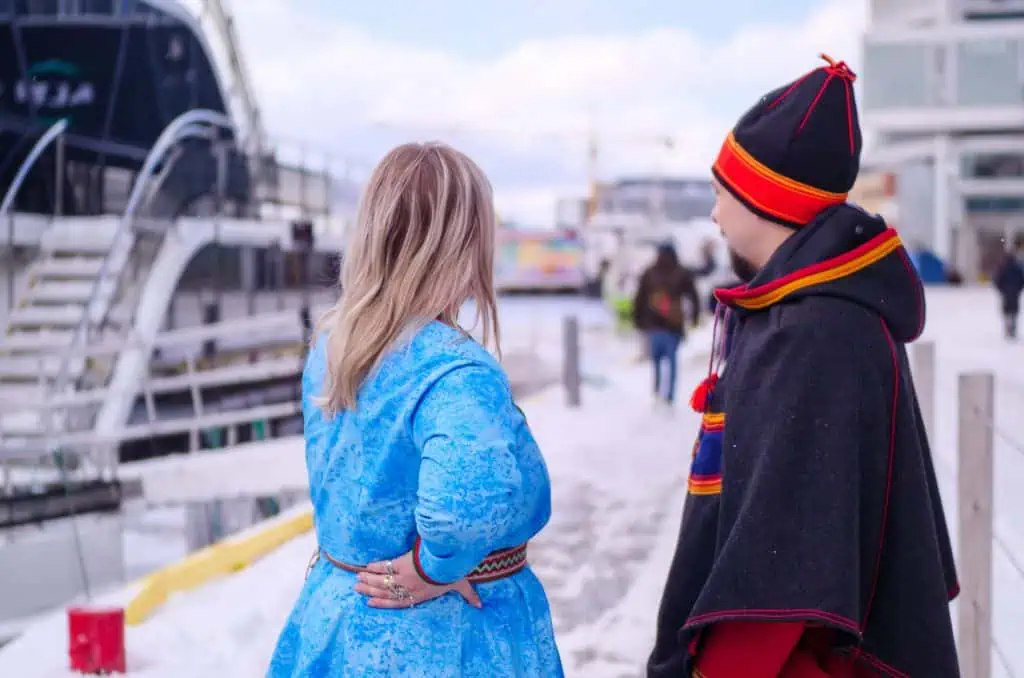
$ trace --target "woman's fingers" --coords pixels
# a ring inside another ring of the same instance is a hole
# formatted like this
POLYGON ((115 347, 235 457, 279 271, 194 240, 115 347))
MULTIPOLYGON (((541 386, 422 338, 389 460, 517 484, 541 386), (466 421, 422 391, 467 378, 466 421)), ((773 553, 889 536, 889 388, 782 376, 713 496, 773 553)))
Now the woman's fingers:
POLYGON ((360 572, 357 577, 357 581, 375 588, 383 590, 390 590, 391 586, 395 583, 395 578, 384 574, 378 574, 370 572, 360 572))
MULTIPOLYGON (((386 574, 389 572, 388 567, 388 563, 392 561, 383 561, 379 562, 371 563, 364 568, 373 573, 382 574, 386 574)), ((397 568, 392 563, 392 574, 397 573, 397 568)))
POLYGON ((481 599, 469 581, 464 579, 453 585, 452 590, 458 593, 470 604, 475 608, 480 609, 483 607, 481 599))
POLYGON ((478 609, 483 607, 481 599, 469 581, 464 579, 450 586, 432 586, 423 581, 411 566, 405 566, 405 561, 411 559, 411 554, 406 554, 395 561, 380 561, 368 564, 364 571, 358 574, 355 591, 370 597, 368 604, 374 607, 389 609, 401 609, 436 598, 450 591, 458 593, 468 603, 478 609), (396 592, 404 592, 410 595, 396 595, 396 592))
POLYGON ((408 608, 416 604, 425 602, 441 596, 452 591, 463 597, 466 602, 478 609, 483 609, 482 601, 473 587, 467 580, 463 580, 449 587, 435 587, 429 586, 414 592, 407 588, 403 589, 413 596, 411 599, 408 595, 396 597, 396 592, 383 583, 384 576, 367 573, 363 573, 355 587, 355 591, 369 598, 368 604, 373 607, 392 609, 408 608))
POLYGON ((389 590, 372 586, 368 584, 358 583, 353 589, 358 593, 375 598, 386 598, 390 597, 391 593, 389 590))
POLYGON ((404 590, 411 591, 417 596, 415 585, 421 583, 417 581, 407 584, 403 583, 403 578, 397 575, 379 574, 365 571, 358 574, 357 579, 356 591, 372 597, 390 599, 398 591, 404 590))

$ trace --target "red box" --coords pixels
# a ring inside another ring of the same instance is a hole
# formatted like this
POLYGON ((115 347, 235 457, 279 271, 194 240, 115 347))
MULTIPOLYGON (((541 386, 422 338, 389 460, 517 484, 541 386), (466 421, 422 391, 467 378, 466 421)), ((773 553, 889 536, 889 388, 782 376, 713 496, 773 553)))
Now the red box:
POLYGON ((126 673, 126 663, 124 610, 116 608, 79 608, 68 609, 69 647, 70 670, 86 674, 97 674, 126 673))

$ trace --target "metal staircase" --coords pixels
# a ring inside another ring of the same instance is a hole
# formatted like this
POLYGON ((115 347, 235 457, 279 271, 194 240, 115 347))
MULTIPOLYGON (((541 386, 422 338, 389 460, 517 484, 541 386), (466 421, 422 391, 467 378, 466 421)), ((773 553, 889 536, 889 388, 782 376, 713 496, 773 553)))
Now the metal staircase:
POLYGON ((0 456, 32 459, 48 454, 50 436, 90 430, 102 401, 52 410, 53 401, 81 389, 102 388, 108 381, 117 355, 100 349, 111 344, 124 345, 131 341, 134 316, 147 274, 161 248, 171 225, 167 222, 133 220, 127 223, 101 219, 66 219, 55 222, 43 241, 39 258, 31 265, 26 284, 0 338, 0 395, 4 402, 0 421, 0 456))
MULTIPOLYGON (((122 217, 56 218, 42 238, 38 259, 30 265, 24 285, 0 335, 0 462, 18 458, 33 464, 54 452, 55 444, 77 433, 92 432, 105 401, 70 397, 79 389, 100 390, 110 382, 122 353, 131 353, 134 327, 147 277, 157 260, 171 227, 171 222, 138 217, 152 201, 174 158, 171 150, 188 137, 212 139, 211 129, 230 126, 230 121, 216 112, 197 110, 182 114, 163 131, 140 170, 122 217)), ((117 459, 108 450, 86 449, 73 452, 98 452, 108 464, 117 459)))

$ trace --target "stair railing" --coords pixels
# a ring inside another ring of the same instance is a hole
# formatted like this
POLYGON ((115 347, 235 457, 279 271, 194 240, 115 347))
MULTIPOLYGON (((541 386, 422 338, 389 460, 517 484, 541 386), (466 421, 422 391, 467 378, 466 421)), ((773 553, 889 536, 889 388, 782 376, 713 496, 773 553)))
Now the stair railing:
MULTIPOLYGON (((18 171, 7 190, 0 206, 0 218, 7 215, 22 184, 35 163, 48 146, 64 133, 68 126, 68 119, 61 119, 52 124, 37 141, 19 167, 18 171)), ((12 241, 9 245, 13 245, 12 241)))
MULTIPOLYGON (((143 205, 148 205, 156 196, 173 167, 179 155, 180 147, 171 147, 163 159, 163 169, 150 175, 145 184, 145 188, 137 204, 133 209, 132 224, 136 225, 143 205)), ((195 124, 184 128, 177 138, 178 142, 191 138, 211 139, 215 129, 204 125, 195 124)), ((122 267, 112 290, 110 294, 115 294, 124 280, 127 271, 127 267, 122 267)), ((95 319, 87 315, 85 319, 87 323, 92 320, 98 322, 101 329, 105 327, 105 319, 95 319)), ((138 272, 138 262, 133 272, 138 272)), ((161 239, 167 232, 161 232, 161 239)), ((105 313, 110 311, 109 305, 105 313)))
MULTIPOLYGON (((134 217, 146 193, 146 186, 166 153, 175 145, 185 138, 199 136, 211 127, 231 131, 235 129, 229 117, 219 112, 203 109, 197 109, 183 113, 167 125, 150 150, 137 177, 108 251, 94 280, 82 317, 74 331, 67 355, 72 356, 88 334, 89 323, 96 310, 94 306, 99 303, 101 287, 115 256, 119 256, 120 246, 132 229, 134 217)), ((66 357, 54 382, 54 393, 63 393, 71 380, 70 369, 72 361, 66 357)))

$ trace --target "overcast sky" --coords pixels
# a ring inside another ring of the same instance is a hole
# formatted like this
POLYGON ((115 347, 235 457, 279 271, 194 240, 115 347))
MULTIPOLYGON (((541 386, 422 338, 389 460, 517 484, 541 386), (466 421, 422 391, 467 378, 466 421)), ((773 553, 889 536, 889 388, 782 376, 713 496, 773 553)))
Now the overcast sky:
POLYGON ((492 178, 502 216, 538 225, 552 222, 556 195, 582 192, 586 186, 586 133, 592 120, 601 142, 600 174, 607 179, 621 174, 669 171, 703 177, 725 133, 738 116, 762 94, 818 65, 817 53, 824 51, 858 68, 865 10, 862 0, 717 0, 705 3, 663 0, 233 0, 232 5, 258 97, 271 135, 348 161, 362 175, 391 146, 405 140, 440 138, 470 153, 492 178), (673 153, 658 147, 657 138, 672 134, 681 144, 673 153))

